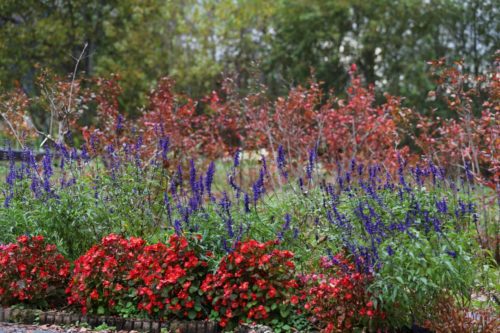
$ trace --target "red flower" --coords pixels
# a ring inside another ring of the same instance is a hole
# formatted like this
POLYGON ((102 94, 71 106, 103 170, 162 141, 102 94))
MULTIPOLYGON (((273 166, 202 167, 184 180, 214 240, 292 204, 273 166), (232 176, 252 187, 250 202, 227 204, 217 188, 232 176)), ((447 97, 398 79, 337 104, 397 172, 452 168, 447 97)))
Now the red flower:
POLYGON ((93 300, 95 300, 99 299, 99 294, 97 290, 95 288, 90 294, 90 298, 93 300))
POLYGON ((0 288, 1 302, 5 305, 15 304, 21 301, 25 302, 36 303, 47 300, 47 292, 50 284, 52 290, 59 290, 63 291, 68 277, 69 263, 57 250, 54 245, 47 244, 42 236, 28 236, 24 235, 19 237, 17 243, 2 245, 0 247, 0 264, 2 267, 0 274, 0 288))
POLYGON ((218 312, 220 327, 233 328, 240 322, 248 320, 264 322, 281 316, 278 308, 272 306, 276 303, 290 305, 287 301, 289 296, 293 294, 293 286, 298 284, 294 281, 294 266, 285 264, 291 253, 285 253, 275 248, 277 243, 273 241, 265 243, 260 243, 254 240, 250 240, 238 244, 233 252, 222 259, 217 271, 214 276, 208 275, 200 288, 207 293, 207 299, 212 303, 213 311, 218 312), (249 307, 250 302, 254 302, 257 304, 249 307), (254 286, 261 290, 257 292, 254 286))
POLYGON ((70 283, 66 291, 68 295, 68 303, 81 306, 87 312, 96 313, 99 307, 104 308, 107 314, 116 314, 114 304, 120 302, 125 304, 133 299, 128 290, 129 285, 128 281, 131 274, 131 264, 143 251, 144 240, 136 238, 126 239, 114 234, 112 234, 103 238, 100 244, 95 245, 75 261, 73 273, 70 283), (91 302, 86 302, 90 298, 91 302))

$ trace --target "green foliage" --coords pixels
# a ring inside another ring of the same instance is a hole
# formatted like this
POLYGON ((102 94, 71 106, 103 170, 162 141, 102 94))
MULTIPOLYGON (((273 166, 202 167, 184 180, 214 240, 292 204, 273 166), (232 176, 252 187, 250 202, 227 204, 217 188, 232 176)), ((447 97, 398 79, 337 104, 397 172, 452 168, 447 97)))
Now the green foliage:
POLYGON ((380 260, 384 263, 376 275, 375 281, 371 287, 371 291, 378 296, 381 308, 385 311, 394 326, 410 325, 414 322, 422 323, 432 315, 429 311, 444 293, 448 293, 463 302, 469 300, 474 285, 477 272, 480 268, 478 262, 473 253, 477 246, 472 240, 472 234, 451 232, 444 235, 435 235, 427 237, 417 230, 411 230, 412 236, 406 236, 393 242, 383 243, 395 249, 394 254, 390 255, 386 251, 382 252, 380 260))
POLYGON ((326 82, 326 88, 342 89, 348 80, 346 70, 351 63, 357 63, 367 81, 393 94, 406 96, 411 103, 421 108, 431 84, 426 74, 426 61, 442 57, 453 59, 465 58, 466 67, 476 74, 481 73, 491 61, 498 46, 498 9, 494 1, 420 0, 391 1, 387 0, 365 1, 356 0, 328 1, 283 0, 279 1, 249 0, 241 1, 224 0, 192 1, 129 0, 123 1, 32 1, 4 0, 0 7, 0 92, 19 86, 31 95, 36 94, 34 83, 40 68, 47 68, 62 76, 72 73, 84 45, 88 45, 79 69, 87 75, 107 76, 114 72, 120 75, 125 93, 121 100, 122 108, 130 113, 143 104, 148 91, 161 76, 169 75, 177 80, 179 88, 194 97, 202 96, 220 85, 221 74, 233 77, 233 83, 244 92, 264 83, 270 86, 272 94, 280 93, 291 84, 304 83, 309 77, 312 67, 319 79, 326 82))

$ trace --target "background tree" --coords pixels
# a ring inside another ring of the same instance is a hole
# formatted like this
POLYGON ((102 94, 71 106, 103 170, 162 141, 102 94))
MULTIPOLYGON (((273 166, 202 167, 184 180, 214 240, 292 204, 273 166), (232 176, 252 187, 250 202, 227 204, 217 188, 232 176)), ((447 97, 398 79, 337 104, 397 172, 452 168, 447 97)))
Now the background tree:
POLYGON ((318 79, 325 82, 325 89, 333 88, 342 92, 348 81, 347 71, 351 63, 356 63, 365 80, 376 85, 379 91, 406 96, 406 101, 422 110, 426 108, 424 93, 434 86, 427 73, 427 60, 443 57, 454 59, 464 58, 464 66, 479 75, 491 63, 495 50, 500 48, 498 10, 495 0, 404 0, 400 1, 384 0, 365 1, 361 0, 280 0, 276 1, 254 0, 113 0, 104 2, 96 0, 36 1, 3 0, 0 5, 0 93, 19 86, 30 95, 38 95, 34 84, 40 68, 48 68, 54 73, 64 76, 73 71, 78 56, 87 42, 87 48, 78 71, 90 76, 108 76, 112 73, 119 74, 124 93, 120 100, 120 107, 129 114, 145 103, 146 97, 162 76, 172 76, 177 82, 177 88, 196 98, 200 97, 219 87, 224 76, 231 76, 240 93, 245 93, 257 85, 266 84, 272 97, 286 93, 290 87, 306 82, 313 69, 318 79))

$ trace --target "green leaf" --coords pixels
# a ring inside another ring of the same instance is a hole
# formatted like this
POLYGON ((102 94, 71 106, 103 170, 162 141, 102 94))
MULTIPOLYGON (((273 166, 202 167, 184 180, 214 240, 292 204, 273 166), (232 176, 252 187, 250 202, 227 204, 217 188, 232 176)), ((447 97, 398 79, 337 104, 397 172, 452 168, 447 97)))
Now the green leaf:
POLYGON ((196 318, 197 314, 196 312, 191 310, 191 311, 188 312, 188 316, 190 320, 194 320, 196 318))

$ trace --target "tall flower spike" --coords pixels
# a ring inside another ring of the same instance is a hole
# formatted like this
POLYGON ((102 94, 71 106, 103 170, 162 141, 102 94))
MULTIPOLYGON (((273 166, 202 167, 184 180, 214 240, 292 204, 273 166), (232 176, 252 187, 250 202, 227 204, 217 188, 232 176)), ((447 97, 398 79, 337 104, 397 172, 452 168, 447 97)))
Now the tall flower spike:
POLYGON ((234 155, 233 162, 233 167, 236 168, 240 165, 241 151, 240 149, 237 149, 234 155))
POLYGON ((281 144, 278 148, 277 157, 277 165, 280 173, 286 180, 288 177, 288 175, 285 169, 286 165, 286 162, 284 149, 282 145, 281 144))
POLYGON ((211 192, 214 177, 215 171, 215 165, 213 161, 210 164, 206 173, 205 182, 205 187, 208 195, 211 200, 212 200, 213 196, 212 195, 212 190, 211 192))

